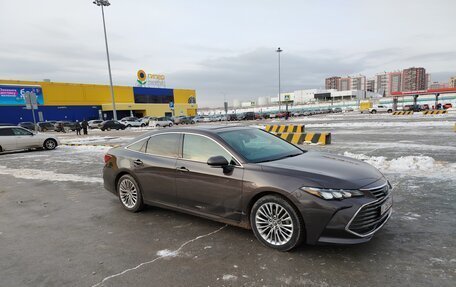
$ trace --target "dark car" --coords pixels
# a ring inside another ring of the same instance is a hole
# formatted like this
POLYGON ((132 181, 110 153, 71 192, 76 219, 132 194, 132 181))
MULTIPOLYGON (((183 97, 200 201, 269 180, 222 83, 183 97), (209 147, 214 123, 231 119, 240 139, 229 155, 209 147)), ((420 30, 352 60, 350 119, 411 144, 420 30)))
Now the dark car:
POLYGON ((108 130, 108 131, 112 129, 119 130, 123 130, 127 127, 125 125, 118 121, 114 120, 106 120, 108 121, 104 121, 100 124, 99 125, 100 130, 103 131, 108 130))
POLYGON ((19 122, 18 125, 19 126, 27 129, 33 131, 35 130, 35 124, 32 122, 19 122))
POLYGON ((175 125, 184 124, 192 124, 192 118, 184 116, 179 116, 172 119, 172 120, 175 125))
POLYGON ((54 125, 54 130, 58 132, 65 132, 69 130, 74 131, 76 130, 76 124, 75 122, 67 121, 56 121, 54 125))
POLYGON ((55 123, 49 122, 38 122, 37 125, 39 131, 43 132, 50 131, 54 131, 55 129, 55 123))
POLYGON ((135 213, 146 204, 169 208, 238 226, 252 229, 257 239, 265 245, 283 251, 289 250, 304 242, 309 244, 326 243, 352 244, 369 241, 391 216, 392 197, 389 182, 379 171, 367 163, 337 155, 303 150, 265 131, 249 127, 217 126, 196 128, 185 128, 147 133, 127 145, 109 150, 104 159, 105 163, 103 174, 105 188, 118 196, 124 208, 135 213))
POLYGON ((237 115, 235 114, 227 114, 226 117, 227 121, 236 121, 237 119, 237 115))

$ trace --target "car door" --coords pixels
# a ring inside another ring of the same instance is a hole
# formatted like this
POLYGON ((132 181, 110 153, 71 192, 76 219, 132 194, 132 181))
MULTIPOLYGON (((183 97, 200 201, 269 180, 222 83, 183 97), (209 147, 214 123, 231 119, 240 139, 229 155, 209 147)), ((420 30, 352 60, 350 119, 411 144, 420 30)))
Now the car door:
POLYGON ((36 138, 33 133, 24 128, 18 127, 16 128, 12 128, 14 134, 16 139, 16 149, 25 149, 29 148, 36 147, 42 143, 38 143, 36 138))
POLYGON ((12 128, 1 128, 0 126, 0 146, 2 151, 12 150, 16 149, 16 137, 14 133, 13 132, 12 128))
POLYGON ((175 178, 177 173, 176 168, 176 163, 178 156, 181 137, 181 133, 162 133, 164 134, 153 135, 148 139, 137 158, 132 158, 132 164, 135 174, 139 180, 144 193, 144 200, 148 202, 156 202, 169 205, 177 205, 176 199, 175 178))
POLYGON ((178 204, 182 207, 191 210, 234 220, 240 220, 241 212, 243 169, 236 159, 223 147, 217 142, 209 137, 197 134, 185 133, 183 139, 182 157, 177 160, 176 167, 178 172, 176 176, 176 185, 178 204), (214 156, 223 156, 235 167, 229 172, 225 172, 223 168, 217 167, 212 167, 207 164, 207 160, 214 156))

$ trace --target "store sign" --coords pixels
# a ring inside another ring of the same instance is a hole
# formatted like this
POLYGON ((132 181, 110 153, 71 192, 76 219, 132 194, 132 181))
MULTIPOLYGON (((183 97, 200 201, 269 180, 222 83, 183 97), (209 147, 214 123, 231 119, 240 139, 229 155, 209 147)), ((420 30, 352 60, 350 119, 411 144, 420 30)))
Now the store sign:
POLYGON ((165 87, 165 76, 161 74, 148 74, 143 70, 138 70, 137 73, 137 83, 141 86, 161 87, 165 87))
POLYGON ((29 86, 2 85, 0 86, 0 105, 25 105, 26 102, 24 97, 26 93, 32 93, 36 95, 36 100, 38 104, 43 105, 44 103, 42 91, 42 88, 38 86, 37 87, 29 86))

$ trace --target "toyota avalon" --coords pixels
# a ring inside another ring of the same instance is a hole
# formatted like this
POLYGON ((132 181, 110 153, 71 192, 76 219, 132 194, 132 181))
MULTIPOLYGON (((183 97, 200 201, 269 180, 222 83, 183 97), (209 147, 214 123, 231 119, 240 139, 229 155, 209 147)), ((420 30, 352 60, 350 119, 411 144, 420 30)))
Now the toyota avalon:
POLYGON ((289 250, 304 242, 308 244, 333 243, 340 244, 352 244, 366 242, 387 222, 392 212, 392 201, 391 186, 383 174, 369 164, 354 159, 332 154, 304 150, 260 129, 235 126, 213 126, 207 127, 154 131, 143 135, 127 145, 109 150, 104 159, 105 163, 103 174, 105 188, 117 196, 124 208, 132 212, 140 211, 146 204, 180 211, 252 230, 257 239, 266 246, 283 251, 289 250))

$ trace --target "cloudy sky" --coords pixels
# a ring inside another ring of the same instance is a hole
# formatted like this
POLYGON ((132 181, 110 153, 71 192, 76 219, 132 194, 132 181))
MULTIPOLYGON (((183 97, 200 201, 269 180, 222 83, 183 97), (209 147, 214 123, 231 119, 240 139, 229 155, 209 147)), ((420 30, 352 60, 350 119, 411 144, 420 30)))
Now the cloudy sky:
MULTIPOLYGON (((433 81, 447 81, 449 77, 456 74, 455 0, 384 0, 380 1, 354 0, 229 0, 122 0, 111 0, 112 5, 105 10, 114 82, 120 85, 134 85, 137 70, 141 68, 150 73, 166 74, 168 87, 196 89, 199 106, 221 106, 224 98, 246 100, 277 94, 277 47, 282 47, 282 91, 323 87, 325 77, 335 75, 355 75, 361 73, 369 77, 379 72, 396 70, 412 66, 423 66, 431 73, 433 81)), ((48 78, 54 81, 107 84, 108 80, 101 15, 100 9, 89 0, 0 0, 0 79, 40 80, 48 78)))

